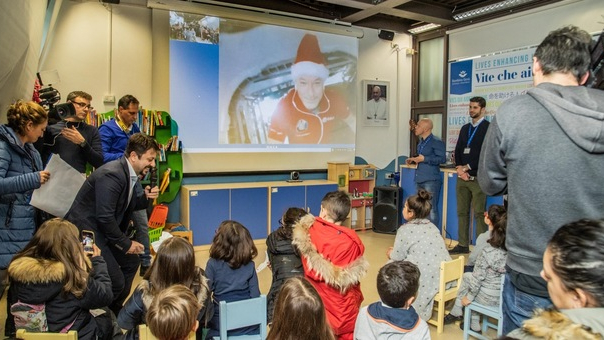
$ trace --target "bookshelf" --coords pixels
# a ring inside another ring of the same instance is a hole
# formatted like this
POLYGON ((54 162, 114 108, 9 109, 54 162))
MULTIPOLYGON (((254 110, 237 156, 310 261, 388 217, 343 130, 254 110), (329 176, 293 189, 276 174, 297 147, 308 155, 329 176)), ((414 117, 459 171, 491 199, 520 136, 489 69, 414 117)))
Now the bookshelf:
MULTIPOLYGON (((142 132, 155 138, 160 147, 160 151, 157 158, 156 163, 158 177, 158 181, 157 185, 161 187, 165 173, 169 169, 169 182, 164 192, 159 195, 156 203, 168 203, 173 201, 178 195, 182 182, 183 175, 182 174, 183 165, 182 156, 182 143, 178 139, 178 124, 172 118, 168 112, 143 109, 140 109, 138 117, 136 122, 142 132)), ((114 110, 100 114, 96 114, 90 118, 92 125, 99 126, 105 122, 113 118, 115 114, 114 110)))

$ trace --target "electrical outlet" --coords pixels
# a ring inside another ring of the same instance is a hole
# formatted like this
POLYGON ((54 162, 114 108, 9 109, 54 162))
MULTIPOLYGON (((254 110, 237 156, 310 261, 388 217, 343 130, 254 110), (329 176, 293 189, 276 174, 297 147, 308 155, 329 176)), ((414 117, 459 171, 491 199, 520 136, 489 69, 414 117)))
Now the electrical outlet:
POLYGON ((394 178, 394 174, 392 173, 386 173, 385 175, 385 179, 392 179, 394 178))
POLYGON ((115 103, 115 96, 113 95, 106 95, 104 96, 103 97, 103 102, 106 103, 115 103))

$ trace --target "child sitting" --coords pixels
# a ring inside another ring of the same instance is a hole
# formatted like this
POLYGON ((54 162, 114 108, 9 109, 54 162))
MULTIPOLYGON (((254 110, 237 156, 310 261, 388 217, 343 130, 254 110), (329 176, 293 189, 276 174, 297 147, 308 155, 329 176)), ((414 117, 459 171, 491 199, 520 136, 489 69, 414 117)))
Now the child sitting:
POLYGON ((287 210, 280 222, 281 226, 275 231, 269 235, 266 241, 269 260, 272 273, 272 283, 267 298, 267 322, 271 322, 273 318, 273 310, 277 295, 283 284, 288 278, 305 275, 304 273, 301 260, 296 248, 292 244, 292 235, 294 223, 298 222, 299 219, 307 214, 304 209, 292 207, 287 210))
MULTIPOLYGON (((27 317, 33 318, 36 313, 31 313, 24 319, 20 319, 25 323, 34 323, 21 325, 17 321, 17 327, 43 332, 63 333, 73 330, 77 331, 79 340, 110 339, 112 335, 111 324, 103 328, 96 318, 92 317, 90 310, 104 307, 110 304, 113 298, 107 266, 98 247, 93 244, 93 253, 88 257, 83 248, 77 227, 69 221, 59 218, 53 218, 43 223, 40 228, 26 246, 14 256, 8 268, 10 287, 7 298, 7 303, 12 313, 18 312, 18 306, 24 304, 44 306, 45 315, 40 314, 36 320, 28 320, 27 317)), ((33 306, 25 306, 29 312, 33 306)), ((103 317, 110 317, 106 313, 103 317)), ((7 317, 12 319, 12 314, 7 317)))
POLYGON ((504 206, 494 204, 490 206, 487 212, 485 212, 484 221, 487 226, 488 226, 488 230, 481 234, 477 237, 476 242, 465 266, 464 271, 469 272, 473 271, 474 266, 478 256, 487 245, 487 241, 491 236, 491 232, 493 228, 493 224, 498 223, 501 219, 501 218, 506 216, 506 210, 504 206))
POLYGON ((419 317, 412 305, 416 297, 419 287, 420 272, 417 266, 408 261, 394 261, 383 266, 380 270, 377 277, 377 288, 381 301, 376 302, 362 308, 357 318, 354 333, 355 339, 404 339, 430 339, 429 327, 426 322, 419 317))
MULTIPOLYGON (((145 323, 145 316, 153 299, 162 291, 176 284, 180 284, 190 289, 197 298, 202 310, 197 317, 204 325, 211 316, 213 309, 208 283, 203 270, 195 264, 195 254, 193 246, 184 238, 174 237, 166 240, 162 243, 152 264, 135 290, 122 308, 117 318, 118 325, 123 329, 127 330, 126 339, 138 339, 138 325, 145 323)), ((203 336, 201 327, 198 332, 199 339, 203 336)))
MULTIPOLYGON (((505 267, 507 256, 507 251, 505 246, 506 232, 507 214, 503 213, 497 222, 492 224, 491 235, 486 246, 478 256, 473 272, 464 273, 461 286, 460 286, 455 304, 450 313, 446 315, 444 321, 446 325, 462 319, 463 312, 462 308, 474 301, 480 304, 490 306, 498 306, 500 302, 501 277, 506 273, 505 267)), ((480 331, 480 316, 477 314, 472 314, 471 319, 471 329, 475 331, 480 331)), ((502 208, 501 206, 490 206, 489 213, 493 210, 498 210, 502 208)), ((460 327, 463 329, 463 322, 460 327)))
POLYGON ((328 323, 323 303, 316 289, 305 279, 301 277, 294 277, 286 280, 279 293, 275 307, 275 317, 266 340, 298 339, 310 339, 333 340, 335 339, 332 331, 328 323))
POLYGON ((417 194, 409 197, 404 205, 403 216, 408 222, 400 227, 397 232, 394 245, 388 250, 387 255, 391 260, 400 261, 406 260, 418 266, 422 274, 420 280, 420 286, 417 297, 412 305, 423 320, 430 320, 432 313, 434 298, 439 289, 440 269, 441 262, 451 260, 442 237, 437 227, 427 219, 431 209, 431 193, 421 188, 417 194))
POLYGON ((175 284, 158 293, 150 304, 146 317, 146 322, 152 334, 159 340, 183 340, 188 339, 190 333, 194 332, 198 329, 199 323, 197 319, 201 306, 197 298, 189 288, 179 284, 175 284))
MULTIPOLYGON (((220 334, 220 326, 219 305, 220 301, 232 302, 259 297, 260 293, 257 274, 253 260, 257 255, 257 249, 249 232, 241 223, 227 219, 221 223, 214 237, 210 250, 210 257, 206 266, 206 273, 210 283, 210 287, 214 295, 214 315, 209 324, 209 329, 206 339, 211 339, 220 334)), ((259 326, 251 326, 233 330, 228 332, 228 336, 241 335, 259 334, 259 326)))
POLYGON ((366 273, 369 264, 363 256, 364 246, 355 231, 340 225, 346 220, 351 208, 351 201, 349 195, 342 191, 335 191, 326 194, 322 200, 319 217, 315 217, 309 214, 301 218, 294 228, 293 244, 297 246, 303 259, 305 277, 315 288, 323 300, 329 322, 338 340, 353 340, 354 325, 363 297, 360 285, 360 280, 366 273))

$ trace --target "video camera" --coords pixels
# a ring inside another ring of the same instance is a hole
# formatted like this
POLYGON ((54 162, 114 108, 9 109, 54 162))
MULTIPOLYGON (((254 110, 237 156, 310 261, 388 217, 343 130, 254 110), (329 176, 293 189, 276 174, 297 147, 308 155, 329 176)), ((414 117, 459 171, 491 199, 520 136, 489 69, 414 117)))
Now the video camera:
MULTIPOLYGON (((75 106, 71 103, 55 104, 61 100, 61 93, 50 84, 48 86, 39 90, 38 93, 40 100, 41 100, 39 104, 47 110, 51 119, 58 120, 63 120, 67 118, 75 116, 75 106)), ((37 73, 37 77, 40 85, 43 85, 42 79, 40 73, 37 73)))

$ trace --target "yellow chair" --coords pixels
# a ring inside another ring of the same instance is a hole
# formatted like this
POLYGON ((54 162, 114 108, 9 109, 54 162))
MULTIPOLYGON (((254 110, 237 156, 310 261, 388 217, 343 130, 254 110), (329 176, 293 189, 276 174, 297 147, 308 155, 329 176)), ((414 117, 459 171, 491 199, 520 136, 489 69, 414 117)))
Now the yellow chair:
MULTIPOLYGON (((142 324, 138 326, 139 336, 139 340, 157 340, 157 338, 153 335, 149 329, 145 324, 142 324)), ((191 332, 189 335, 188 339, 191 340, 196 340, 196 332, 191 332)))
POLYGON ((438 334, 442 333, 444 327, 445 305, 447 301, 457 298, 457 293, 460 286, 464 270, 464 256, 460 256, 454 260, 441 262, 440 268, 439 291, 434 297, 435 307, 437 310, 437 320, 432 319, 426 321, 429 323, 436 326, 438 334))
POLYGON ((70 331, 67 333, 60 333, 38 332, 29 332, 23 329, 18 329, 16 334, 16 338, 26 340, 78 340, 77 331, 70 331))
POLYGON ((176 237, 181 237, 186 239, 189 243, 193 244, 193 232, 191 231, 172 231, 171 234, 176 237))

